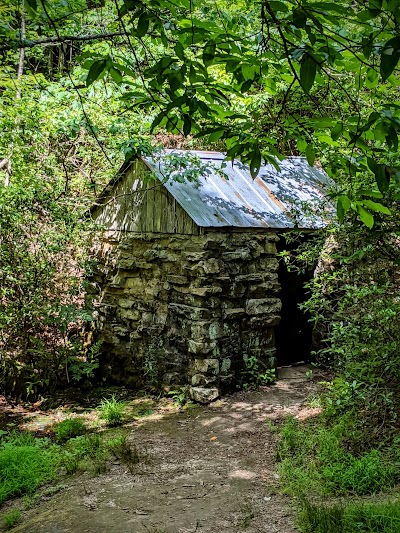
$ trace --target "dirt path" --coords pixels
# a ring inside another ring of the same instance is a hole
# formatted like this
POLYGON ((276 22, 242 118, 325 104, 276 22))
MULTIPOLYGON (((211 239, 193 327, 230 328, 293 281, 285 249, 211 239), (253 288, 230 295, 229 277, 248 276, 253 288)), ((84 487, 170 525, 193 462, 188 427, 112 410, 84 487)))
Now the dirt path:
POLYGON ((131 474, 123 465, 113 464, 110 472, 95 478, 84 476, 77 477, 65 490, 27 512, 22 523, 12 531, 28 533, 100 533, 190 533, 232 533, 241 532, 292 533, 296 532, 290 500, 279 494, 276 467, 276 436, 269 423, 290 414, 301 417, 312 416, 313 410, 305 406, 304 401, 315 389, 315 384, 306 380, 301 369, 291 373, 290 379, 283 379, 274 386, 254 392, 239 393, 205 408, 198 408, 179 414, 146 417, 130 434, 130 442, 136 445, 139 451, 148 455, 148 461, 139 463, 131 474))

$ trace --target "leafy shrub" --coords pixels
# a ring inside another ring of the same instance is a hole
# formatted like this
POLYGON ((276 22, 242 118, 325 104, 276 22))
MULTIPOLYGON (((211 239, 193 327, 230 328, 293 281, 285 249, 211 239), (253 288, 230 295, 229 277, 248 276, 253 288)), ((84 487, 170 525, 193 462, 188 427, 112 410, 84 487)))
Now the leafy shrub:
POLYGON ((70 418, 58 423, 53 426, 53 430, 55 434, 56 440, 59 444, 69 439, 83 434, 86 428, 83 420, 79 418, 70 418))
POLYGON ((21 434, 13 433, 8 437, 3 439, 0 445, 0 503, 14 496, 25 494, 32 494, 40 485, 56 478, 58 474, 59 458, 56 447, 47 439, 38 439, 28 434, 21 434))
POLYGON ((101 402, 100 407, 100 418, 104 419, 109 427, 114 427, 122 424, 124 411, 125 411, 125 403, 117 400, 114 394, 110 399, 105 399, 101 402))
POLYGON ((4 526, 6 529, 10 529, 16 525, 19 521, 21 518, 21 511, 17 509, 13 509, 3 514, 3 522, 4 526))

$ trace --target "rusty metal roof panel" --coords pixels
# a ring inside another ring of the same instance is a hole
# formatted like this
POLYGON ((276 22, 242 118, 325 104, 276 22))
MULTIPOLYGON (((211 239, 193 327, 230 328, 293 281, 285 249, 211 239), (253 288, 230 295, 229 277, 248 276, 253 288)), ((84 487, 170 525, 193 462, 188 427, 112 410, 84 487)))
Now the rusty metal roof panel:
MULTIPOLYGON (((256 179, 252 179, 248 166, 238 161, 230 162, 224 161, 225 155, 217 152, 189 151, 200 159, 202 165, 207 164, 207 172, 200 172, 196 181, 177 182, 176 171, 166 176, 168 165, 163 155, 156 160, 146 159, 146 163, 152 168, 168 190, 196 223, 202 227, 270 228, 279 229, 287 229, 296 226, 306 229, 312 229, 324 226, 333 217, 333 210, 326 196, 333 183, 322 169, 309 166, 305 158, 299 157, 291 157, 279 162, 280 172, 272 165, 262 166, 256 179)), ((163 153, 185 154, 185 151, 171 150, 163 153)))

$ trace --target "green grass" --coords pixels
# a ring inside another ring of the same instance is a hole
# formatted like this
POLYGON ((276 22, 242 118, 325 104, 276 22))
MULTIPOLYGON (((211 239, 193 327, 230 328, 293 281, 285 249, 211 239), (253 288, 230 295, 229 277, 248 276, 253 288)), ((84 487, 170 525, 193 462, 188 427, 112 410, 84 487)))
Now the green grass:
POLYGON ((123 420, 124 413, 126 406, 124 402, 118 401, 114 395, 109 399, 104 399, 101 403, 99 408, 100 410, 100 418, 104 419, 108 427, 114 427, 122 424, 123 420))
POLYGON ((21 518, 21 511, 17 509, 11 509, 11 510, 3 514, 2 518, 3 524, 6 529, 10 529, 16 525, 19 521, 21 518))
POLYGON ((328 505, 312 504, 304 499, 302 502, 302 510, 300 514, 300 524, 301 530, 305 533, 400 533, 400 501, 392 502, 370 503, 357 504, 355 503, 328 505))
POLYGON ((57 442, 60 443, 64 442, 74 437, 81 435, 86 431, 86 427, 84 421, 79 418, 70 418, 58 423, 53 426, 53 429, 55 436, 57 442))
POLYGON ((70 439, 66 444, 63 450, 61 464, 65 469, 67 474, 72 474, 78 471, 90 471, 96 475, 105 471, 107 466, 107 462, 110 456, 109 450, 104 441, 98 434, 92 434, 90 435, 80 436, 70 439))
POLYGON ((59 459, 59 455, 57 452, 57 447, 51 443, 49 439, 38 439, 28 434, 11 433, 8 437, 3 437, 0 444, 0 503, 12 497, 24 494, 31 494, 41 485, 58 477, 59 459))
POLYGON ((285 492, 296 496, 311 493, 318 495, 344 495, 348 494, 363 495, 369 495, 395 486, 400 480, 400 463, 386 452, 375 449, 358 456, 353 455, 345 448, 346 428, 345 419, 335 426, 327 427, 320 423, 306 424, 302 425, 294 419, 290 419, 283 427, 278 452, 278 457, 281 461, 279 468, 282 478, 285 492))
MULTIPOLYGON (((129 445, 126 435, 115 435, 109 440, 105 435, 93 434, 86 434, 70 438, 61 445, 52 443, 50 439, 35 437, 28 433, 20 433, 14 432, 3 437, 0 442, 0 504, 16 496, 34 497, 37 489, 45 484, 58 479, 63 475, 69 475, 79 471, 88 471, 94 474, 99 474, 106 470, 112 454, 120 459, 130 467, 140 461, 137 449, 129 445)), ((61 441, 66 441, 64 436, 61 441)))

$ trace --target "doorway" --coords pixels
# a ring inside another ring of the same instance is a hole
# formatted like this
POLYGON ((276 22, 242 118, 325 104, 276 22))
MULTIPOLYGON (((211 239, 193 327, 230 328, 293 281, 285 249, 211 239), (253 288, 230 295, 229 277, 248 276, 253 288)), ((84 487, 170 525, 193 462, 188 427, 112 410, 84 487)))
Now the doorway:
MULTIPOLYGON (((281 320, 275 331, 275 341, 277 352, 277 360, 278 366, 289 366, 304 362, 308 363, 311 359, 312 331, 312 325, 309 321, 309 314, 298 308, 300 304, 307 300, 307 289, 304 288, 304 284, 312 279, 313 275, 313 268, 305 272, 299 272, 296 270, 288 269, 283 259, 280 259, 278 273, 281 286, 281 291, 280 295, 282 303, 281 320)), ((284 250, 294 253, 300 242, 287 243, 282 236, 277 244, 278 253, 284 250)))

